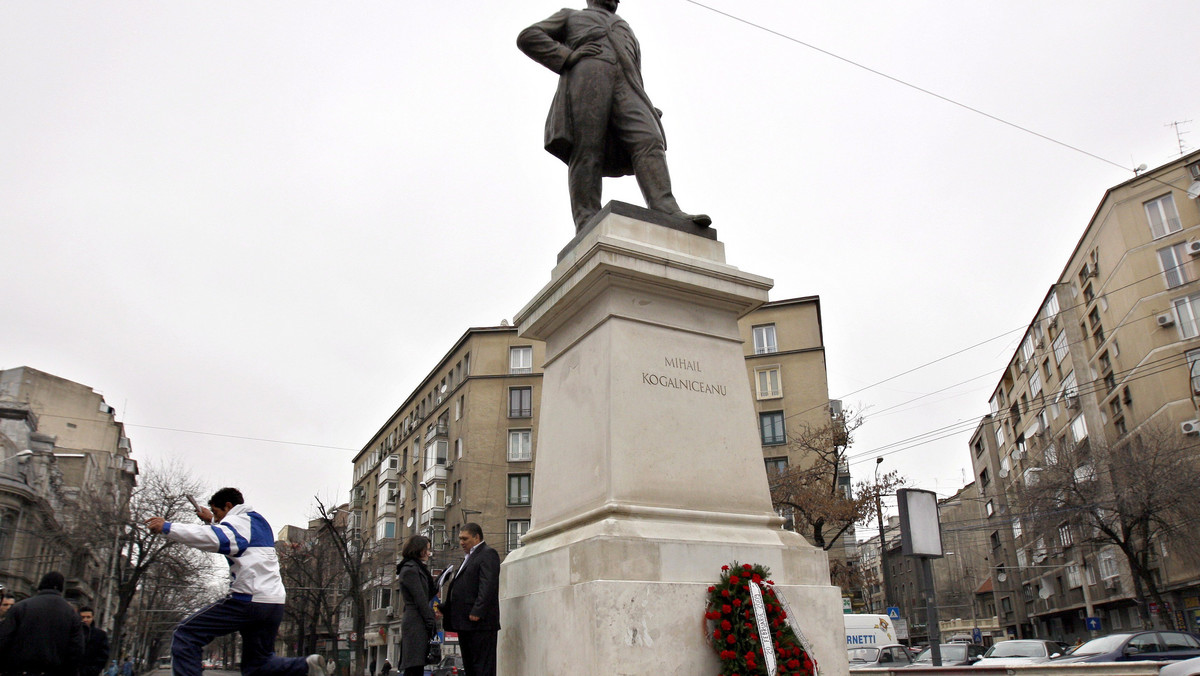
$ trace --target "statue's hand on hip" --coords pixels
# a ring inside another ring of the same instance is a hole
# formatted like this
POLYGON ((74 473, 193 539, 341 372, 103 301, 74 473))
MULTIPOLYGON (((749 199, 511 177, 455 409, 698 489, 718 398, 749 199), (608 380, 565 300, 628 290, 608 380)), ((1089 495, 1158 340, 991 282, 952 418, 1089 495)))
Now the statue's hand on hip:
POLYGON ((581 60, 585 58, 599 56, 602 51, 602 47, 597 43, 593 42, 589 42, 576 49, 569 55, 564 64, 564 70, 570 70, 581 60))

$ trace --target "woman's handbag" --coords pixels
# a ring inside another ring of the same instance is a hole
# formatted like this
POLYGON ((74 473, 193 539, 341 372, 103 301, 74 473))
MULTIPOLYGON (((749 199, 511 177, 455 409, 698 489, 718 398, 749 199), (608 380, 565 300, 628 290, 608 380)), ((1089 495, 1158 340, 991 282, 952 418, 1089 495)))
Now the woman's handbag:
POLYGON ((425 664, 440 664, 442 657, 442 645, 434 637, 429 643, 425 660, 425 664))

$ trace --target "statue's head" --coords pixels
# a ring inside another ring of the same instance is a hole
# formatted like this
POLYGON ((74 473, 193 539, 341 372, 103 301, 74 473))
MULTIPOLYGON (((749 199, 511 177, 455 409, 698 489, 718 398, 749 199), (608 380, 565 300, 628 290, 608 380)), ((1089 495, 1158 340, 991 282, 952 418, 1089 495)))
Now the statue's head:
POLYGON ((587 0, 588 8, 598 8, 615 13, 620 0, 587 0))

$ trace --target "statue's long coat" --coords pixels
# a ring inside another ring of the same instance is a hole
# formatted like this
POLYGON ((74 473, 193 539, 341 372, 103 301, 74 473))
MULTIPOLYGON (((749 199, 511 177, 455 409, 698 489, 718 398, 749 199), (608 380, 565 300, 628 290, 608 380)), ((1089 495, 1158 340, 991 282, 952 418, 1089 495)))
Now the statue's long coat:
MULTIPOLYGON (((605 51, 597 58, 614 64, 640 100, 654 113, 650 117, 656 121, 656 133, 662 138, 665 149, 665 136, 657 113, 643 87, 640 66, 640 46, 629 25, 618 16, 599 9, 588 8, 583 10, 563 9, 544 21, 539 22, 522 31, 518 38, 518 47, 530 57, 561 76, 546 122, 544 143, 546 150, 568 164, 575 132, 572 116, 574 93, 590 84, 582 78, 572 78, 572 71, 562 71, 567 58, 575 49, 589 42, 599 42, 605 51)), ((603 170, 605 176, 633 175, 632 163, 626 150, 609 133, 606 142, 603 170)))

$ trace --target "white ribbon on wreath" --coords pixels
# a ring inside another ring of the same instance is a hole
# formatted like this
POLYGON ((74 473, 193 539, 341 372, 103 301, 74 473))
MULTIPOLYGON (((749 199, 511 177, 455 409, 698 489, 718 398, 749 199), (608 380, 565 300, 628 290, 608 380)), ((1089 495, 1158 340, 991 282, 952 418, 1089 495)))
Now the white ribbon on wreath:
POLYGON ((763 595, 757 583, 751 582, 748 585, 755 617, 765 664, 769 676, 776 676, 777 669, 773 639, 767 618, 763 595))
POLYGON ((811 644, 803 633, 795 619, 795 616, 789 604, 780 591, 771 587, 772 591, 775 597, 785 614, 785 620, 796 636, 802 647, 807 654, 813 666, 813 676, 819 676, 820 672, 818 666, 811 644))

